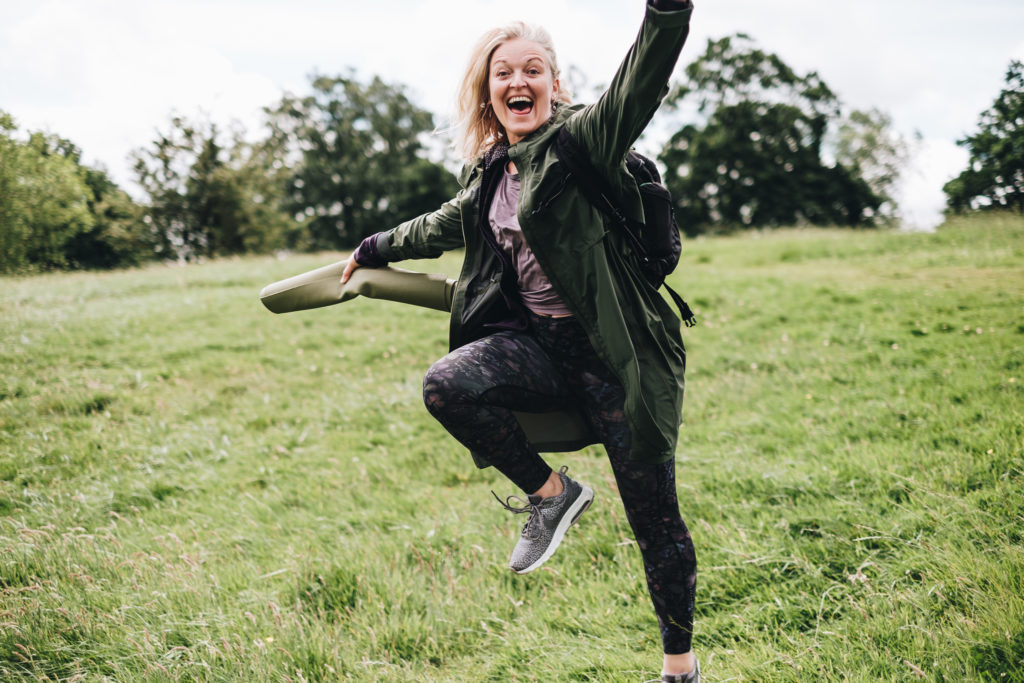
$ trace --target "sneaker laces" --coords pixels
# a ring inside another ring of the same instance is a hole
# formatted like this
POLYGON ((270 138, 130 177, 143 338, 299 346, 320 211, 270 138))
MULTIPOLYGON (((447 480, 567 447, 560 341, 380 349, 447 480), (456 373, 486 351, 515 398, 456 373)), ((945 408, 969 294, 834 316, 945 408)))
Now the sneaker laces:
POLYGON ((515 495, 507 497, 504 502, 492 489, 491 493, 499 503, 507 510, 515 514, 522 514, 529 513, 530 515, 523 527, 521 535, 533 541, 540 536, 536 522, 540 517, 540 512, 541 504, 545 499, 538 496, 529 496, 537 501, 535 503, 515 495), (517 507, 510 504, 512 500, 517 501, 523 505, 517 507))

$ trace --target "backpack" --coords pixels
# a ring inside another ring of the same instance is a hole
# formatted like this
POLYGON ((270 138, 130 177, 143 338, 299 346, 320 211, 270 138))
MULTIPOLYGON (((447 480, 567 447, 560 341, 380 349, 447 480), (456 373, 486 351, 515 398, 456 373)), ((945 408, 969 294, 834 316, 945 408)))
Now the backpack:
POLYGON ((594 168, 571 133, 563 126, 559 132, 555 144, 556 155, 580 180, 579 187, 589 202, 612 218, 632 245, 639 258, 640 269, 646 280, 656 289, 665 286, 680 313, 680 317, 687 327, 696 325, 696 318, 689 306, 665 281, 666 276, 673 271, 678 263, 681 251, 680 232, 674 218, 672 198, 653 160, 631 150, 625 158, 627 170, 636 182, 642 202, 645 219, 642 223, 626 217, 613 197, 614 193, 608 180, 594 168))

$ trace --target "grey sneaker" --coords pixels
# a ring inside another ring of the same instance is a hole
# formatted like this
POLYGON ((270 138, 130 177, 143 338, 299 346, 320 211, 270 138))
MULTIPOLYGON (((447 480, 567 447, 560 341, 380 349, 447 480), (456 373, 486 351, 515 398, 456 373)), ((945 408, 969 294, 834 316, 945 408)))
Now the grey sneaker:
POLYGON ((529 513, 529 518, 523 527, 520 539, 514 549, 508 566, 517 574, 525 574, 539 567, 551 557, 561 542, 567 529, 577 521, 593 500, 593 491, 566 476, 567 467, 562 467, 558 473, 565 488, 561 494, 546 498, 529 494, 526 501, 512 495, 503 502, 498 498, 499 502, 508 510, 516 514, 529 513), (512 499, 526 503, 518 508, 508 504, 512 499))
POLYGON ((667 674, 663 673, 659 679, 654 679, 645 683, 700 683, 700 674, 699 661, 695 661, 695 666, 694 670, 686 674, 667 674))

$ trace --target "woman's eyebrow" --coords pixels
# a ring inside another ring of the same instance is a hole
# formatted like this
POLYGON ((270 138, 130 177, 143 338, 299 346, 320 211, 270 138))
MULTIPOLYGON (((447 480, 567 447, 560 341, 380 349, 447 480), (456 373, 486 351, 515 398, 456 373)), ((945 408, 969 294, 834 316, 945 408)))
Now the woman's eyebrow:
MULTIPOLYGON (((511 65, 507 59, 503 58, 500 58, 491 62, 491 69, 501 66, 505 66, 507 67, 511 65)), ((524 64, 529 64, 533 62, 540 62, 545 65, 545 59, 541 56, 537 55, 528 57, 524 62, 524 64)))

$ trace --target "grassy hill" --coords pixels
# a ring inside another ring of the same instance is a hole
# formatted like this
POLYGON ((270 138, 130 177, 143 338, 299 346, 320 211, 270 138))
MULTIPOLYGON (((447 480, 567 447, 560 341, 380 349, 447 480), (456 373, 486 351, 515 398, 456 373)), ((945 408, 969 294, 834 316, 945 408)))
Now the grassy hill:
MULTIPOLYGON (((419 399, 422 373, 446 351, 446 317, 441 313, 369 300, 274 317, 255 298, 262 285, 341 258, 323 255, 257 258, 99 274, 61 274, 0 281, 0 679, 212 680, 642 681, 658 675, 661 647, 640 564, 601 449, 552 457, 595 488, 595 504, 544 569, 520 578, 505 568, 520 525, 489 494, 515 492, 492 470, 475 470, 470 458, 427 414, 419 399)), ((1024 219, 989 217, 947 224, 937 233, 790 231, 686 242, 682 264, 671 280, 696 309, 702 323, 686 333, 690 371, 677 464, 681 505, 699 556, 696 648, 708 681, 907 680, 1024 681, 1024 219)), ((458 255, 411 267, 457 273, 458 255)))

